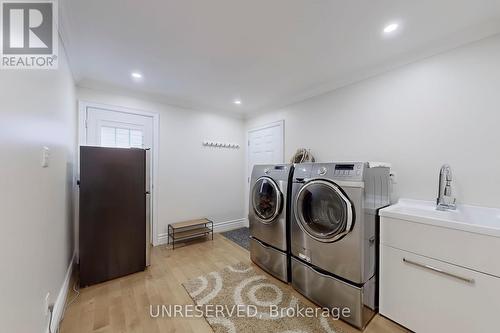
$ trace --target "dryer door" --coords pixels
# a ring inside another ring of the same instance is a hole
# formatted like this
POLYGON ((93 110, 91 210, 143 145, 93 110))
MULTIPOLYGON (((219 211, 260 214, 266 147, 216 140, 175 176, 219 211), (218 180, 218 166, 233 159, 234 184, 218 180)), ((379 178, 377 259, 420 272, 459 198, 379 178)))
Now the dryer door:
POLYGON ((323 242, 333 242, 343 237, 351 231, 354 224, 354 212, 352 204, 348 198, 339 187, 332 182, 324 180, 312 180, 303 185, 295 197, 294 213, 299 226, 305 233, 316 240, 323 242))
POLYGON ((254 212, 260 221, 267 224, 272 223, 281 212, 283 197, 276 183, 270 177, 261 177, 256 181, 252 191, 252 204, 254 212))

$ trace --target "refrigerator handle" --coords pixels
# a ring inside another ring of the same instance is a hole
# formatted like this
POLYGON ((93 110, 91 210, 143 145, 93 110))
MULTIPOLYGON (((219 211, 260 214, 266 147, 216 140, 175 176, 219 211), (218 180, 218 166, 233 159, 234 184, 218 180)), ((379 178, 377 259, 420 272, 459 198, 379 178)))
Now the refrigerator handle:
POLYGON ((146 213, 145 219, 146 227, 146 266, 150 266, 151 248, 152 231, 151 210, 151 190, 152 192, 151 185, 151 149, 145 149, 145 173, 146 181, 145 179, 146 213))
POLYGON ((150 203, 150 194, 146 193, 146 214, 145 218, 146 228, 146 266, 150 266, 150 262, 151 252, 150 254, 151 248, 151 224, 150 203))
POLYGON ((145 192, 147 193, 151 193, 151 149, 147 148, 149 149, 145 149, 145 169, 146 185, 145 192))

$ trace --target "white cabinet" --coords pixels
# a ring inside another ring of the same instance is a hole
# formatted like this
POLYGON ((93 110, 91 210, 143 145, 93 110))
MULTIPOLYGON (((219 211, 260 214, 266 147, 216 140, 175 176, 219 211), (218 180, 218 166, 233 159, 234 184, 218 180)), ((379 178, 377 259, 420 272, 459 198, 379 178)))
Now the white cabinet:
POLYGON ((383 244, 381 248, 380 287, 380 313, 385 316, 416 332, 433 333, 455 333, 464 332, 471 333, 496 332, 500 331, 500 323, 498 319, 500 308, 500 279, 484 274, 394 248, 383 244))
POLYGON ((386 245, 416 253, 421 255, 468 268, 474 270, 496 276, 500 276, 500 261, 497 254, 500 254, 500 238, 482 234, 468 232, 461 230, 440 227, 435 225, 416 223, 411 221, 388 217, 382 217, 381 229, 381 242, 386 245))
MULTIPOLYGON (((439 212, 426 211, 421 212, 398 204, 381 211, 380 278, 380 313, 414 332, 435 333, 466 333, 500 332, 500 259, 500 239, 496 233, 463 231, 463 222, 458 223, 455 229, 452 219, 448 219, 445 226, 439 212)), ((454 214, 459 217, 460 210, 454 214)))

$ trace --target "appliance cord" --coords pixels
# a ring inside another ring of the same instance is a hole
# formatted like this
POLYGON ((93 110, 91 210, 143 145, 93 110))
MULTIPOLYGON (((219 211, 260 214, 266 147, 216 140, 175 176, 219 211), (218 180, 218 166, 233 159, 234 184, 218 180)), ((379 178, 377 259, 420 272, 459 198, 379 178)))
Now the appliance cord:
MULTIPOLYGON (((75 295, 69 302, 67 302, 63 309, 63 311, 60 318, 60 322, 63 320, 66 310, 71 304, 73 304, 80 295, 79 287, 78 289, 77 287, 78 281, 77 279, 73 285, 73 288, 72 288, 75 295)), ((58 325, 55 333, 59 333, 60 331, 60 325, 58 325)), ((52 324, 49 324, 49 332, 52 333, 50 326, 52 324)), ((51 323, 52 321, 52 314, 51 316, 51 323)))

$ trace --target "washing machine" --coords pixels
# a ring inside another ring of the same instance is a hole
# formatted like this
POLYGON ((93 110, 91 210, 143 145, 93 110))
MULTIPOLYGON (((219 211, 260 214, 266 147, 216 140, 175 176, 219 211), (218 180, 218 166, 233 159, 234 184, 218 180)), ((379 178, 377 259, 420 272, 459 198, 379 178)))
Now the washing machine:
POLYGON ((289 201, 288 199, 293 166, 288 164, 281 164, 277 165, 258 165, 254 166, 251 178, 249 212, 250 248, 251 260, 263 269, 272 275, 285 282, 288 282, 290 274, 289 269, 289 228, 288 224, 289 216, 289 201))
POLYGON ((322 307, 335 308, 351 310, 342 319, 356 327, 363 329, 378 309, 377 280, 378 264, 378 210, 390 204, 389 166, 370 167, 370 163, 358 162, 348 163, 320 163, 296 165, 292 179, 291 204, 293 212, 290 217, 291 231, 291 278, 293 287, 305 296, 322 307))

